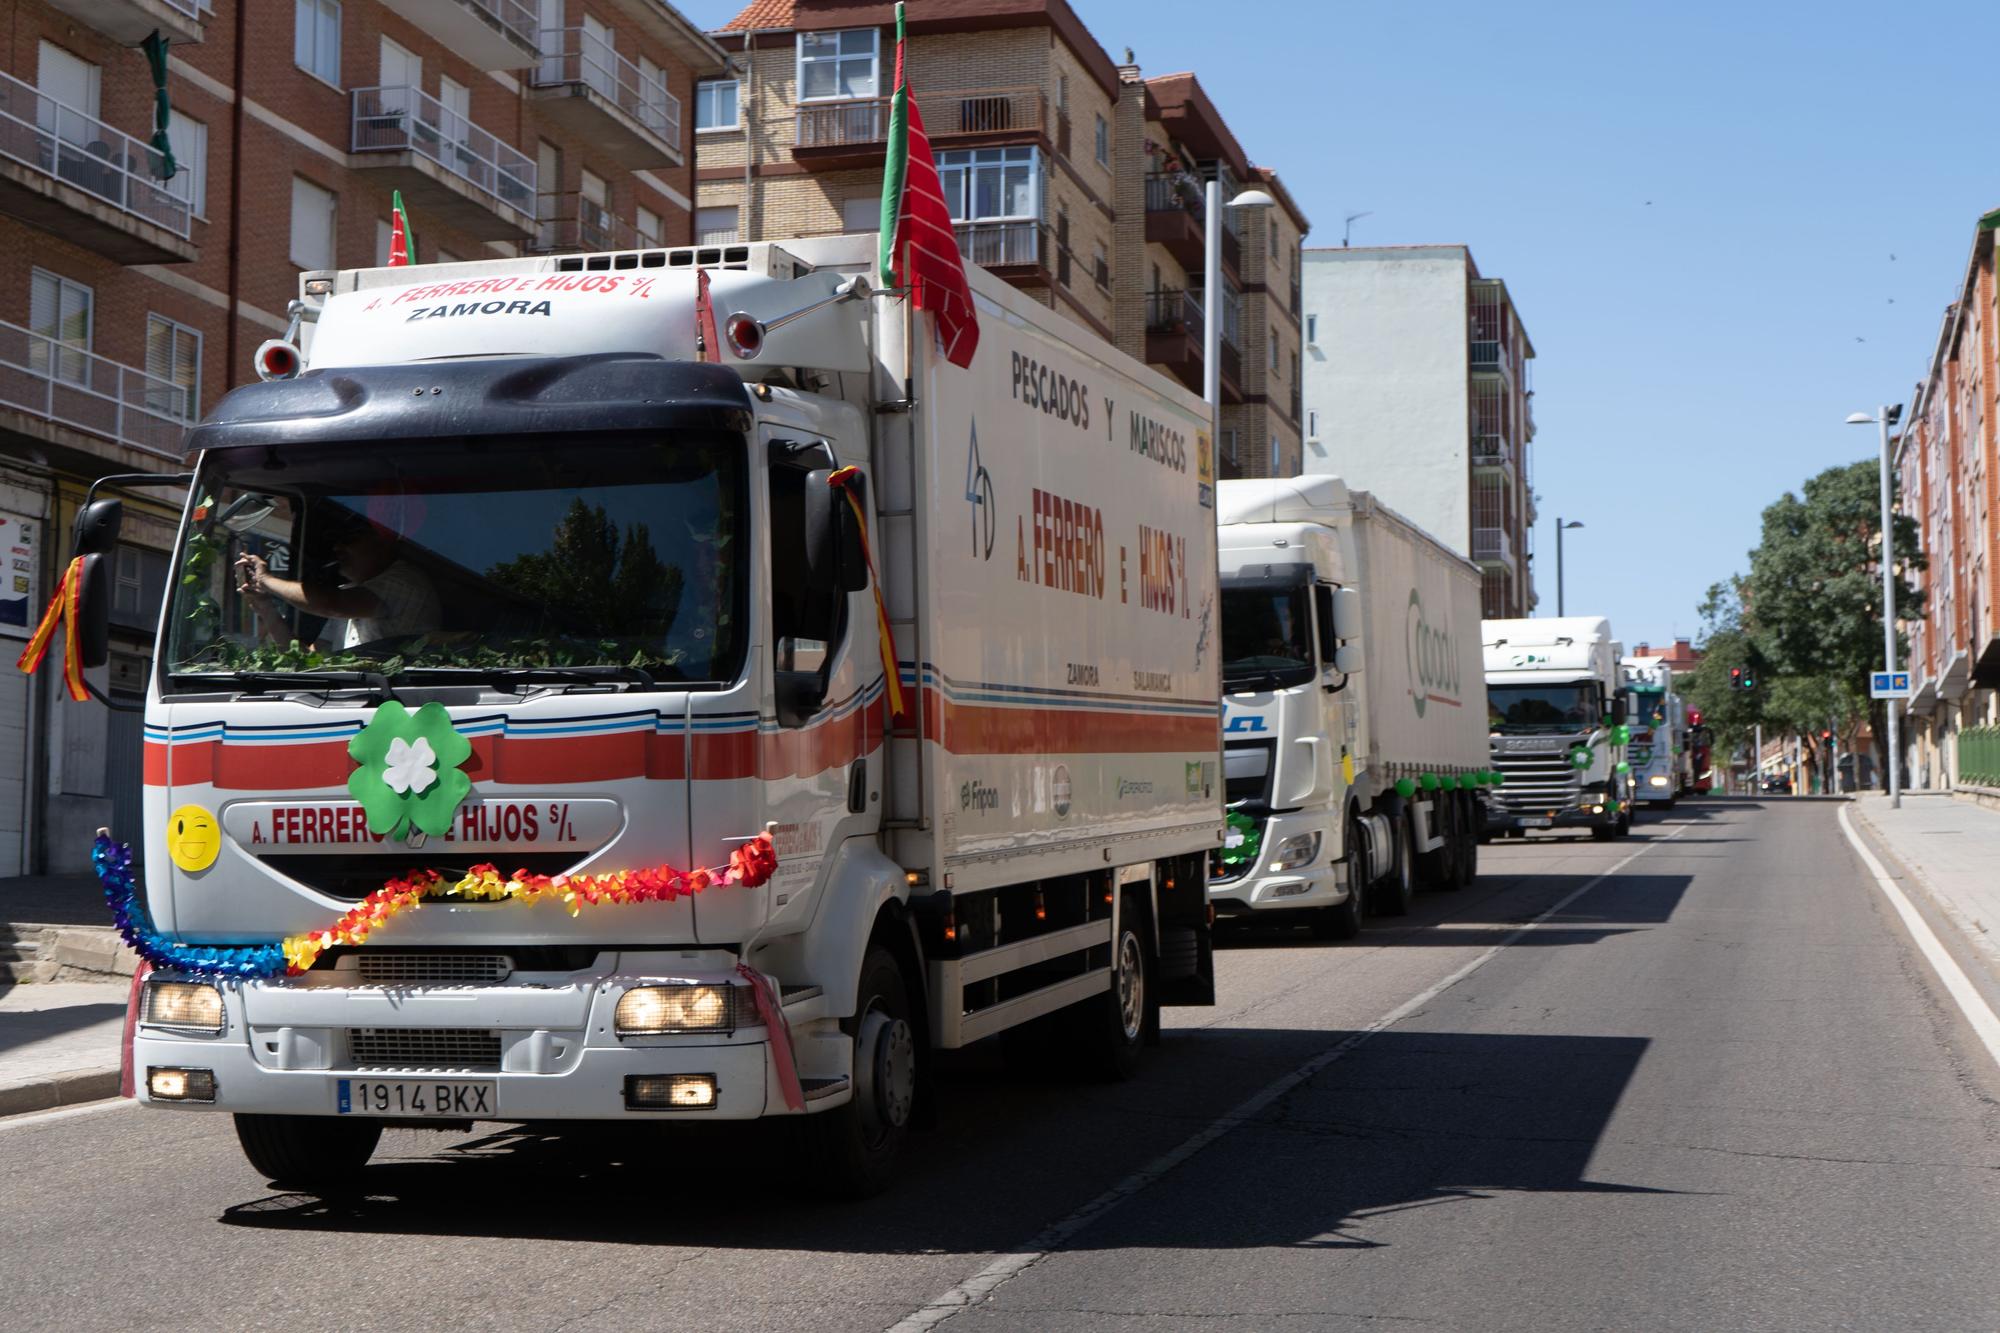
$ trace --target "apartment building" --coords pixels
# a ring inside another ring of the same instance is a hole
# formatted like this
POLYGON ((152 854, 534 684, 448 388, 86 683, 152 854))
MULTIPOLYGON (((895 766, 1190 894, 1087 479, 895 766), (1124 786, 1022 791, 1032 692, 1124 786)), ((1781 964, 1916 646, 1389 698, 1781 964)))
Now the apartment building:
MULTIPOLYGON (((1229 199, 1253 185, 1277 199, 1276 207, 1226 211, 1218 310, 1222 323, 1220 476, 1296 472, 1301 448, 1299 248, 1309 223, 1273 172, 1254 166, 1192 73, 1146 79, 1131 58, 1116 66, 1064 0, 913 0, 906 11, 911 87, 923 113, 964 255, 1126 351, 1201 391, 1203 346, 1204 184, 1217 179, 1229 199)), ((834 0, 756 0, 712 36, 735 56, 735 69, 697 90, 697 235, 706 241, 877 231, 893 68, 893 4, 834 0)))
POLYGON ((1481 274, 1468 247, 1460 244, 1304 249, 1305 472, 1331 472, 1376 495, 1481 567, 1483 614, 1490 619, 1526 616, 1535 608, 1531 544, 1535 507, 1529 463, 1534 430, 1531 373, 1534 349, 1504 281, 1481 274))
MULTIPOLYGON (((690 241, 693 227, 693 87, 726 63, 719 47, 661 0, 75 0, 16 0, 0 51, 0 269, 13 296, 0 311, 0 547, 9 562, 0 585, 0 690, 0 875, 80 866, 97 825, 129 830, 137 823, 140 749, 137 715, 64 702, 50 672, 31 683, 11 669, 12 654, 42 611, 68 550, 70 521, 90 481, 105 474, 178 470, 182 429, 249 373, 251 351, 283 330, 301 269, 385 261, 392 191, 402 191, 422 261, 690 241), (156 32, 168 42, 162 69, 174 170, 155 146, 155 73, 141 44, 156 32)), ((112 663, 98 684, 123 701, 142 695, 179 497, 130 501, 115 569, 112 663)))
POLYGON ((1968 729, 2000 725, 2000 488, 1996 392, 2000 392, 2000 316, 1994 240, 2000 218, 1999 209, 1979 221, 1956 301, 1948 307, 1924 377, 1917 385, 1894 445, 1901 512, 1916 519, 1927 568, 1913 576, 1925 592, 1922 619, 1905 620, 1914 693, 1904 730, 1905 762, 1913 785, 1949 787, 1966 780, 1959 739, 1968 729))

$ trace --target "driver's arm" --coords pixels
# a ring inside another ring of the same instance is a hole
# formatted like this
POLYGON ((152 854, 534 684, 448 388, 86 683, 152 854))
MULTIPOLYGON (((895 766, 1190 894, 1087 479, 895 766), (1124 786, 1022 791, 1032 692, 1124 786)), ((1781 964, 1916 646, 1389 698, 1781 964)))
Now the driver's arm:
POLYGON ((365 588, 357 586, 329 587, 280 578, 271 574, 264 558, 246 553, 237 560, 238 589, 246 594, 271 596, 314 615, 332 618, 351 619, 378 615, 383 609, 379 599, 365 588))

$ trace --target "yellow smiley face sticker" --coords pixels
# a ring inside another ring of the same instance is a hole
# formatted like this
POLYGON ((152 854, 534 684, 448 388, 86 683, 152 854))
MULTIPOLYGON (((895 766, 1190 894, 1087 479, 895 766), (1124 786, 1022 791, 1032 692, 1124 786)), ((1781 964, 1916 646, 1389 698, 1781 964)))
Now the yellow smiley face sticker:
POLYGON ((221 841, 219 827, 213 815, 201 805, 188 804, 177 808, 169 817, 167 831, 167 847, 170 857, 176 866, 187 872, 198 872, 209 868, 217 859, 221 841))

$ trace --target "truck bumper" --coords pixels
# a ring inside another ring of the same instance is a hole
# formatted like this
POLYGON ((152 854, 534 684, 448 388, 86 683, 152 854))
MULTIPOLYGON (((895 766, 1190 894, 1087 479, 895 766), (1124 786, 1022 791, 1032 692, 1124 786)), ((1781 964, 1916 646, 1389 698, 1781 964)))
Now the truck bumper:
POLYGON ((1483 828, 1485 833, 1522 832, 1538 829, 1587 828, 1610 827, 1618 824, 1622 816, 1605 805, 1601 811, 1594 811, 1589 804, 1550 811, 1514 811, 1495 806, 1488 806, 1483 828))
POLYGON ((1219 916, 1241 916, 1252 912, 1306 910, 1340 905, 1350 896, 1345 863, 1331 858, 1339 851, 1325 815, 1275 815, 1266 820, 1261 848, 1267 853, 1295 835, 1323 832, 1319 854, 1312 862, 1275 873, 1266 871, 1263 857, 1249 872, 1231 880, 1211 880, 1208 898, 1219 916))
MULTIPOLYGON (((141 1025, 133 1037, 136 1100, 151 1107, 266 1114, 339 1115, 359 1102, 355 1084, 490 1085, 490 1100, 480 1114, 439 1117, 504 1121, 639 1119, 744 1120, 787 1112, 772 1075, 766 1030, 760 1026, 722 1035, 617 1038, 612 1027, 617 1000, 629 986, 662 979, 610 975, 568 985, 382 989, 295 985, 281 980, 224 986, 224 1031, 205 1036, 141 1025), (436 1033, 476 1034, 499 1059, 472 1063, 413 1059, 388 1066, 355 1059, 356 1034, 389 1032, 419 1048, 436 1033), (716 1084, 713 1105, 684 1111, 630 1110, 625 1103, 628 1076, 708 1075, 716 1084), (213 1101, 155 1099, 148 1082, 151 1069, 207 1070, 213 1077, 213 1101)), ((673 979, 727 984, 725 979, 682 976, 673 979)))

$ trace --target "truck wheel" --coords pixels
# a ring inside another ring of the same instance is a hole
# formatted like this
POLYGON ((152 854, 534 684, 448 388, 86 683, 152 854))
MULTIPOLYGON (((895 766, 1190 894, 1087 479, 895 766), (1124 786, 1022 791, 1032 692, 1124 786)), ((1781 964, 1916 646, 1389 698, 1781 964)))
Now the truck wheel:
POLYGON ((1621 835, 1617 825, 1610 826, 1596 825, 1591 828, 1591 835, 1595 841, 1610 841, 1621 835))
POLYGON ((1345 940, 1354 938, 1360 931, 1362 890, 1358 887, 1351 887, 1349 897, 1342 904, 1316 910, 1310 917, 1310 929, 1314 938, 1324 940, 1345 940))
POLYGON ((1449 887, 1460 889, 1469 887, 1477 880, 1479 847, 1484 840, 1475 833, 1478 823, 1478 809, 1469 797, 1461 797, 1461 816, 1459 853, 1454 881, 1449 887))
MULTIPOLYGON (((1437 889, 1454 887, 1455 835, 1456 822, 1449 807, 1449 799, 1440 795, 1430 802, 1432 834, 1440 838, 1440 846, 1435 850, 1419 854, 1417 861, 1418 880, 1423 887, 1437 889)), ((1410 833, 1413 840, 1415 836, 1415 821, 1412 817, 1410 833)))
POLYGON ((894 1164, 909 1129, 915 1097, 919 1054, 910 1017, 907 983, 893 954, 879 945, 869 948, 861 970, 854 1017, 841 1023, 855 1041, 853 1093, 847 1104, 825 1113, 807 1115, 798 1120, 800 1163, 805 1175, 823 1192, 842 1197, 862 1197, 879 1192, 891 1181, 894 1164))
POLYGON ((371 1119, 237 1113, 233 1117, 240 1146, 246 1158, 258 1172, 279 1185, 321 1190, 354 1182, 355 1174, 364 1166, 378 1144, 382 1131, 382 1123, 371 1119))
POLYGON ((1415 893, 1414 823, 1406 816, 1390 820, 1391 835, 1395 842, 1395 853, 1390 877, 1374 890, 1370 906, 1377 915, 1404 916, 1411 910, 1415 893))
POLYGON ((1113 942, 1111 990, 1074 1008, 1072 1050, 1075 1054, 1077 1071, 1086 1077, 1121 1082, 1136 1075, 1147 1038, 1158 1030, 1159 1010, 1155 984, 1156 968, 1147 946, 1144 918, 1131 911, 1128 897, 1120 914, 1119 930, 1113 942))

